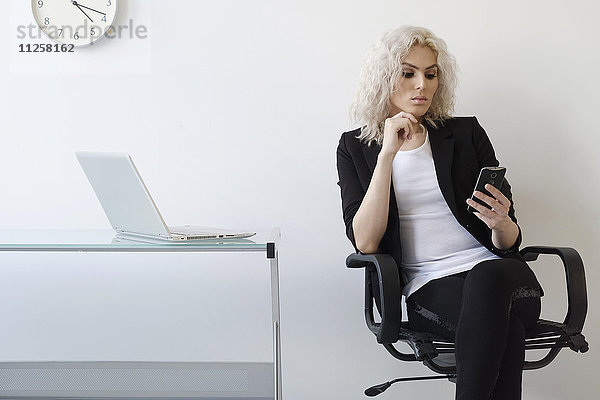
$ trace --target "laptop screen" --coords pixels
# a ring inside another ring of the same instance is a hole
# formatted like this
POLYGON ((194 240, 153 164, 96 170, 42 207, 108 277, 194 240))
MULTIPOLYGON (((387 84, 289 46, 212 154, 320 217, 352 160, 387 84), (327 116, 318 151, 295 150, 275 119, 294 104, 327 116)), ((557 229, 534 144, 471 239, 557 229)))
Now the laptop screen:
POLYGON ((161 215, 143 181, 130 156, 125 153, 95 152, 77 152, 76 156, 87 177, 113 228, 118 232, 123 232, 166 237, 171 235, 161 215))

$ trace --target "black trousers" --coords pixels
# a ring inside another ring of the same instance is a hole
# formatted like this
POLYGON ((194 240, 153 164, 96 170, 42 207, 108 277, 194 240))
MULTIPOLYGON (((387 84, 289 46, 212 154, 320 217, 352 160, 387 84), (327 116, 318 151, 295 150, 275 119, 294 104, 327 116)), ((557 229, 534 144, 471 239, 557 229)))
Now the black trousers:
POLYGON ((534 325, 540 314, 542 290, 533 272, 526 263, 513 259, 498 259, 479 263, 469 271, 431 281, 407 298, 408 322, 413 329, 430 332, 451 340, 455 340, 457 369, 456 400, 462 400, 521 400, 522 375, 525 353, 524 343, 526 330, 534 325))

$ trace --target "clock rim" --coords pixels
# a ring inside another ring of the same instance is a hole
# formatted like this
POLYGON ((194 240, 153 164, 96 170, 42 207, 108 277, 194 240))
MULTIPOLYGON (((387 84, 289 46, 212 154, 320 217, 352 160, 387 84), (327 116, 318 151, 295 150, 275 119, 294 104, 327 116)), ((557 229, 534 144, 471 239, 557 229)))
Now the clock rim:
MULTIPOLYGON (((77 48, 81 48, 90 46, 105 38, 108 30, 103 33, 103 34, 93 41, 84 43, 79 45, 71 43, 66 43, 51 37, 45 32, 43 28, 39 23, 36 17, 36 10, 37 0, 31 0, 32 13, 37 26, 38 26, 45 36, 54 42, 63 45, 72 45, 77 48)), ((114 28, 113 24, 116 20, 119 8, 119 0, 113 0, 115 8, 115 12, 112 20, 108 26, 114 28)))

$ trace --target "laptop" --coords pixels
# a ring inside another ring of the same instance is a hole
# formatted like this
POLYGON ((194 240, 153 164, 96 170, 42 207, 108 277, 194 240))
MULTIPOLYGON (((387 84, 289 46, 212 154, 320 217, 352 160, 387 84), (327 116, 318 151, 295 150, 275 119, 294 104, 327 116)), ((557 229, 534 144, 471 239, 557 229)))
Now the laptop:
POLYGON ((148 242, 179 242, 194 241, 210 239, 246 238, 256 234, 252 232, 243 232, 189 225, 168 227, 143 181, 131 157, 126 153, 98 152, 76 152, 76 156, 118 238, 148 242))

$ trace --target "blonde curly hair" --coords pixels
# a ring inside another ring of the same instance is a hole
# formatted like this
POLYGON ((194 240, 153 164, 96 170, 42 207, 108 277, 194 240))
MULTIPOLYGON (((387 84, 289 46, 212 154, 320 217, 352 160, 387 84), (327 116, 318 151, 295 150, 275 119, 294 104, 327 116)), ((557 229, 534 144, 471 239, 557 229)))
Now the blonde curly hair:
POLYGON ((375 141, 381 145, 383 138, 383 130, 385 119, 389 117, 390 107, 390 98, 400 77, 402 70, 402 64, 412 47, 416 45, 430 47, 437 56, 438 74, 438 88, 435 94, 430 107, 424 117, 425 121, 431 126, 436 127, 447 119, 451 118, 451 114, 454 110, 454 97, 457 84, 456 65, 454 57, 448 53, 446 43, 426 28, 411 26, 402 26, 383 34, 379 41, 374 45, 368 54, 361 70, 357 92, 350 110, 353 120, 363 126, 358 138, 362 141, 369 143, 375 141))

